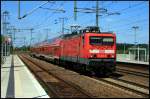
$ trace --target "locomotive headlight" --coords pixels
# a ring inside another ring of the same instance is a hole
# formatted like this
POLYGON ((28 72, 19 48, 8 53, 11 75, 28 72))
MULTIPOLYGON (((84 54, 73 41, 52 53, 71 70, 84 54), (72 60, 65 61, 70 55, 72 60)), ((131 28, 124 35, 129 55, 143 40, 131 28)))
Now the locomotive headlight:
POLYGON ((89 57, 93 58, 97 58, 97 55, 95 54, 93 54, 89 57))
POLYGON ((113 54, 109 54, 108 56, 107 54, 107 58, 114 58, 114 55, 113 54))
POLYGON ((89 56, 92 58, 93 56, 94 55, 89 56))

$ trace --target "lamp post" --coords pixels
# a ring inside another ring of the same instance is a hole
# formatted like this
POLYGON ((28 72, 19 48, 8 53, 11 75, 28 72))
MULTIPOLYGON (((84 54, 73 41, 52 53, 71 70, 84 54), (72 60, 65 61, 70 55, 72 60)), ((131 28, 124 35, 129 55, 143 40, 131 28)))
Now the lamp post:
POLYGON ((136 38, 137 34, 136 36, 137 29, 139 29, 139 26, 135 26, 131 27, 133 28, 135 32, 134 37, 134 39, 135 47, 137 43, 136 38))
MULTIPOLYGON (((136 47, 137 43, 136 39, 137 35, 136 34, 138 28, 139 30, 139 26, 133 26, 132 28, 134 29, 135 33, 134 32, 134 37, 135 49, 135 60, 136 58, 136 47)), ((139 46, 138 48, 138 62, 139 60, 139 46)))

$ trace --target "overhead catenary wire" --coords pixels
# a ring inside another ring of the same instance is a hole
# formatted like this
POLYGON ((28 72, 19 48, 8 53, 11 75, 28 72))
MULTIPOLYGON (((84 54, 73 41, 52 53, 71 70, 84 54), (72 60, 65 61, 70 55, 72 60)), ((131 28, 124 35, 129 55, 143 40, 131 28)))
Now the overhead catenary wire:
MULTIPOLYGON (((133 18, 139 16, 137 17, 142 16, 141 11, 141 10, 138 11, 141 13, 134 14, 131 16, 123 18, 117 19, 115 22, 114 20, 115 24, 121 23, 125 21, 126 22, 132 19, 133 18)), ((143 9, 142 8, 142 10, 143 10, 143 9)))
MULTIPOLYGON (((126 17, 126 18, 121 18, 121 19, 119 19, 120 20, 114 21, 113 25, 115 23, 116 27, 118 26, 118 23, 127 22, 128 20, 130 21, 130 20, 132 20, 132 17, 137 16, 139 17, 139 16, 142 16, 140 8, 138 8, 139 10, 135 10, 137 11, 140 12, 139 15, 138 14, 135 15, 134 13, 134 16, 126 17), (116 24, 117 24, 117 25, 116 24)), ((139 5, 142 5, 143 4, 143 2, 140 2, 140 3, 136 4, 136 7, 137 7, 137 5, 139 6, 139 5)), ((129 9, 131 9, 132 8, 132 6, 129 9)), ((122 27, 120 27, 120 25, 119 26, 121 29, 122 27)), ((122 26, 125 24, 121 25, 122 26)), ((142 9, 142 10, 144 10, 142 9)), ((127 12, 127 10, 126 11, 127 12)), ((134 5, 135 6, 135 5, 134 5)), ((142 7, 141 7, 142 8, 142 7)), ((123 8, 124 9, 124 8, 123 8)), ((128 12, 129 13, 129 12, 128 12)), ((114 27, 114 26, 113 27, 114 27)), ((112 28, 111 29, 112 29, 112 28)))
POLYGON ((136 7, 145 3, 147 1, 142 1, 144 2, 141 2, 137 4, 130 6, 126 8, 120 9, 122 10, 118 10, 118 12, 122 12, 132 8, 136 7))
MULTIPOLYGON (((37 17, 38 21, 36 19, 37 23, 34 23, 38 25, 42 22, 40 22, 39 24, 39 19, 43 19, 45 20, 46 19, 51 16, 49 15, 48 11, 45 11, 44 15, 46 16, 43 18, 43 16, 40 16, 40 18, 39 17, 38 15, 38 19, 37 17)), ((54 3, 48 3, 50 4, 49 8, 51 8, 56 4, 54 3)), ((34 26, 36 26, 35 24, 34 26)), ((42 21, 43 21, 43 20, 42 20, 42 21)))
MULTIPOLYGON (((125 11, 125 10, 133 8, 142 4, 144 3, 142 2, 139 3, 134 5, 126 8, 124 8, 118 11, 125 11)), ((104 17, 106 17, 105 15, 104 17)))
MULTIPOLYGON (((145 4, 145 1, 139 3, 138 4, 130 5, 127 7, 126 8, 123 8, 121 10, 115 11, 116 12, 122 13, 123 12, 125 13, 124 11, 127 11, 128 10, 142 5, 145 4)), ((105 18, 110 16, 105 15, 105 16, 101 16, 101 18, 105 18)), ((127 13, 127 12, 126 12, 127 13)))
POLYGON ((45 24, 55 13, 53 11, 51 14, 46 17, 46 18, 36 25, 31 26, 35 28, 41 27, 41 25, 45 24))
MULTIPOLYGON (((48 20, 50 20, 46 18, 49 18, 49 17, 46 17, 45 20, 47 21, 41 21, 40 19, 41 23, 40 21, 41 24, 36 24, 35 28, 38 28, 36 30, 42 29, 46 27, 45 26, 49 27, 51 24, 54 24, 50 22, 48 24, 48 20)), ((129 19, 130 20, 131 19, 132 21, 131 17, 130 15, 130 17, 122 18, 116 21, 114 21, 114 22, 116 26, 115 27, 117 27, 117 26, 120 27, 119 30, 121 29, 121 30, 125 28, 125 25, 124 27, 122 23, 121 27, 117 24, 128 20, 125 19, 129 19)), ((92 24, 91 23, 93 22, 94 24, 94 17, 92 20, 91 18, 85 22, 81 23, 83 25, 88 25, 86 23, 92 24)), ((133 6, 135 5, 131 5, 130 8, 126 9, 125 10, 126 7, 122 9, 123 11, 121 12, 127 13, 131 13, 127 11, 132 8, 132 6, 133 6)), ((85 19, 87 17, 84 17, 89 15, 83 14, 80 16, 78 16, 82 19, 85 19)), ((145 4, 141 2, 138 4, 140 5, 134 4, 138 6, 135 6, 138 7, 141 5, 145 4)), ((71 22, 73 17, 71 15, 69 18, 70 24, 71 22)), ((146 22, 146 20, 142 21, 144 22, 140 21, 141 22, 134 22, 137 23, 141 23, 146 22)), ((50 15, 50 19, 51 17, 56 15, 52 14, 54 13, 50 14, 50 15)), ((113 6, 112 1, 110 4, 113 6)), ((135 15, 133 16, 132 17, 137 16, 135 15)), ((68 22, 66 25, 69 24, 68 22)), ((88 4, 89 3, 85 4, 88 5, 88 4)), ((134 11, 137 12, 137 11, 138 10, 134 11)), ((142 10, 145 8, 141 9, 142 10)), ((138 14, 137 15, 139 18, 138 14)), ((133 7, 134 9, 135 7, 133 7)), ((103 18, 102 16, 101 18, 103 18)), ((108 3, 109 5, 109 2, 108 3)), ((107 7, 107 4, 106 5, 107 7)))
MULTIPOLYGON (((22 17, 19 15, 19 16, 18 20, 19 19, 23 19, 24 18, 31 14, 42 6, 48 3, 49 2, 51 1, 48 1, 36 7, 22 16, 22 17)), ((18 7, 19 10, 20 11, 20 1, 18 1, 19 3, 18 2, 19 8, 18 7)), ((21 13, 19 12, 17 13, 19 14, 21 13)))
MULTIPOLYGON (((57 13, 53 12, 46 18, 45 19, 45 20, 40 23, 40 24, 32 26, 33 27, 37 29, 35 30, 40 29, 43 27, 42 25, 46 24, 50 18, 54 16, 54 15, 57 13), (40 28, 39 29, 39 27, 40 27, 40 28)), ((62 7, 65 2, 64 1, 59 5, 59 9, 62 7)))

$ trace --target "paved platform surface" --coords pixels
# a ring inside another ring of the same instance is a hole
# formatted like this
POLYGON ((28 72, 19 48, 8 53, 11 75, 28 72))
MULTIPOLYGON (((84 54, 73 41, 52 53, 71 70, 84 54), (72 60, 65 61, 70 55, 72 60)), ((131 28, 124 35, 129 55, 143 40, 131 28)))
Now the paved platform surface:
POLYGON ((10 97, 15 98, 50 98, 42 87, 32 74, 24 64, 19 58, 17 55, 13 55, 13 57, 12 59, 12 55, 6 58, 6 62, 2 65, 1 66, 1 98, 6 98, 10 97), (12 61, 13 60, 15 61, 12 61))
POLYGON ((117 56, 117 62, 131 63, 136 64, 140 64, 149 65, 149 61, 147 62, 134 60, 134 56, 132 54, 131 56, 128 54, 117 54, 116 58, 117 56))
POLYGON ((132 63, 135 64, 140 64, 149 65, 149 62, 138 61, 130 60, 118 59, 117 58, 117 62, 132 63))

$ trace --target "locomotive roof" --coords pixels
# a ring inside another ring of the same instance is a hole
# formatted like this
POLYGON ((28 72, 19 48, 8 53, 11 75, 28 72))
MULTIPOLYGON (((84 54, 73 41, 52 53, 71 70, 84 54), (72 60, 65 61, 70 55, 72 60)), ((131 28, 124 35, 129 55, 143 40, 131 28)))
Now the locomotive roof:
POLYGON ((92 32, 88 31, 84 31, 79 33, 75 32, 74 32, 70 34, 65 34, 61 37, 66 38, 75 36, 79 36, 86 33, 96 33, 100 34, 98 33, 103 34, 113 34, 113 32, 92 32))
POLYGON ((49 44, 56 40, 63 38, 60 36, 57 37, 53 38, 40 42, 33 45, 34 46, 41 46, 49 44))
POLYGON ((85 33, 101 33, 112 34, 113 32, 112 31, 104 32, 100 32, 100 31, 99 27, 95 26, 88 26, 85 28, 81 29, 77 31, 74 31, 70 34, 65 34, 61 37, 66 38, 71 37, 77 35, 81 35, 85 33))
POLYGON ((108 32, 100 32, 100 31, 99 27, 93 26, 89 26, 83 29, 81 29, 77 31, 73 31, 71 34, 67 34, 61 35, 57 37, 43 41, 39 43, 34 44, 33 46, 38 46, 45 45, 51 43, 56 40, 61 39, 63 39, 75 36, 79 36, 86 33, 100 33, 104 34, 102 33, 106 34, 110 34, 114 33, 110 31, 108 32))

